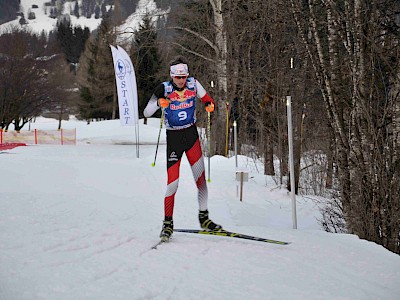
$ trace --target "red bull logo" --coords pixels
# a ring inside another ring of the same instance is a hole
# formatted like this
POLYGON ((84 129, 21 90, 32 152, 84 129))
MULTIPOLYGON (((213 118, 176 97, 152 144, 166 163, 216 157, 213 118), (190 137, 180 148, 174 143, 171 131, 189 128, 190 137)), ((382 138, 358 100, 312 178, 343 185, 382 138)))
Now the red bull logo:
POLYGON ((196 96, 196 92, 192 90, 185 89, 183 92, 177 92, 175 91, 171 93, 168 97, 170 100, 175 101, 184 101, 193 98, 197 97, 196 96))
POLYGON ((175 91, 169 95, 168 98, 173 101, 177 101, 181 100, 181 99, 180 95, 176 92, 175 91))
POLYGON ((184 92, 183 97, 184 99, 188 99, 194 97, 196 97, 196 92, 192 90, 187 90, 187 88, 184 92))
POLYGON ((189 108, 193 106, 193 101, 191 101, 188 103, 184 102, 178 105, 172 104, 169 106, 171 110, 176 110, 189 108))

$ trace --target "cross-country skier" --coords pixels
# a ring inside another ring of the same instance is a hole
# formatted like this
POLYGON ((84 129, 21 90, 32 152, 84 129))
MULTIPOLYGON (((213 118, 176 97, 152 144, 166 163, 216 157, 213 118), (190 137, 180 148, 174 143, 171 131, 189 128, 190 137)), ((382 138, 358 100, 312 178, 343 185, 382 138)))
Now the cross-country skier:
POLYGON ((183 57, 179 57, 170 63, 170 72, 171 80, 161 83, 155 90, 144 111, 144 117, 150 117, 161 107, 164 112, 167 140, 167 188, 164 200, 164 212, 165 216, 160 236, 164 240, 168 240, 173 232, 173 212, 175 195, 178 189, 180 165, 184 151, 190 164, 198 190, 199 218, 201 228, 208 230, 222 230, 222 227, 209 219, 207 206, 208 196, 208 191, 205 176, 205 170, 201 146, 196 125, 196 97, 200 98, 207 112, 213 112, 215 104, 213 100, 203 87, 195 78, 189 76, 188 66, 183 57))

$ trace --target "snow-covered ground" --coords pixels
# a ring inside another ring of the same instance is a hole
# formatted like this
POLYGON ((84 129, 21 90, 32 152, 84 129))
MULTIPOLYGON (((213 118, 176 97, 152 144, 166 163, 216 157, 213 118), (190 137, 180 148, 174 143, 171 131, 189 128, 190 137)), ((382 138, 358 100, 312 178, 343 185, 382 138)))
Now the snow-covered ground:
MULTIPOLYGON (((291 200, 286 191, 277 187, 272 179, 256 172, 253 161, 239 156, 239 166, 250 170, 250 180, 244 185, 243 203, 238 200, 235 176, 235 158, 211 157, 211 181, 208 185, 210 217, 229 230, 262 237, 292 242, 285 246, 220 237, 174 233, 172 241, 151 251, 151 246, 157 243, 163 217, 163 200, 166 184, 165 133, 163 129, 156 166, 152 168, 159 125, 159 119, 150 119, 147 127, 140 122, 140 158, 136 157, 133 128, 120 126, 119 121, 94 122, 89 125, 75 120, 62 123, 64 128, 77 127, 77 146, 34 145, 5 151, 0 155, 0 300, 133 299, 308 299, 400 299, 400 257, 375 244, 350 235, 326 233, 319 228, 317 220, 319 213, 316 204, 307 197, 297 197, 298 230, 292 229, 291 200)), ((176 197, 174 220, 175 228, 198 228, 196 190, 188 163, 184 157, 181 167, 180 185, 176 197)), ((39 118, 30 128, 56 129, 58 124, 54 120, 39 118)))

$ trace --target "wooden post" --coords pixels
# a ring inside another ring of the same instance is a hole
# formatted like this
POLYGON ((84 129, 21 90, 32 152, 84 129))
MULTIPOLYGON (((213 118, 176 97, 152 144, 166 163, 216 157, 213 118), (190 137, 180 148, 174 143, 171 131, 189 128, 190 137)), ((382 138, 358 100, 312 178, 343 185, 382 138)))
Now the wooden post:
POLYGON ((239 181, 240 181, 240 200, 242 203, 243 199, 243 189, 245 180, 247 183, 248 179, 248 171, 236 171, 236 180, 239 181))
POLYGON ((225 157, 228 157, 228 143, 229 127, 229 102, 226 102, 226 138, 225 153, 225 157))
POLYGON ((241 183, 240 194, 240 200, 242 203, 243 195, 243 184, 244 176, 244 172, 240 172, 240 183, 241 181, 240 185, 241 183))
POLYGON ((289 153, 290 175, 290 185, 291 189, 290 193, 292 200, 292 213, 293 229, 297 229, 297 220, 296 205, 295 184, 294 160, 293 155, 293 134, 292 125, 291 104, 291 96, 287 96, 287 106, 288 128, 288 139, 289 153))

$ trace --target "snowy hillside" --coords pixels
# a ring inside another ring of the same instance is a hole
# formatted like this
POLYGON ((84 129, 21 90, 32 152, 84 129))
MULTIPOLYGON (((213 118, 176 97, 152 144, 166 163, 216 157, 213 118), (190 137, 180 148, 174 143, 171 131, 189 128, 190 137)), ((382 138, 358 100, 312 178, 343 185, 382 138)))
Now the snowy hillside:
POLYGON ((160 25, 165 25, 163 24, 166 20, 167 16, 171 9, 164 10, 157 8, 156 3, 152 0, 139 0, 137 7, 135 12, 128 17, 122 25, 118 27, 119 35, 118 40, 125 42, 132 37, 131 32, 138 30, 141 22, 143 18, 147 15, 152 16, 152 20, 156 28, 158 20, 162 23, 160 25), (127 32, 125 34, 122 32, 127 32))
MULTIPOLYGON (((43 29, 46 32, 53 30, 58 20, 49 17, 49 9, 44 4, 50 0, 21 0, 21 12, 23 12, 28 23, 25 27, 36 33, 40 33, 43 29), (35 13, 36 18, 28 21, 28 11, 35 13), (33 8, 34 4, 38 8, 33 8)), ((165 17, 169 10, 159 10, 153 0, 140 0, 137 7, 136 11, 119 27, 119 31, 132 31, 138 29, 140 22, 146 14, 154 15, 153 21, 156 22, 159 17, 165 17)), ((70 15, 74 8, 75 2, 66 2, 63 7, 64 14, 68 14, 71 20, 71 24, 75 26, 88 27, 91 31, 97 28, 101 22, 101 18, 95 20, 94 13, 91 18, 86 18, 82 16, 78 18, 74 15, 70 15)), ((10 28, 10 26, 16 26, 20 27, 19 21, 20 17, 16 18, 18 19, 0 25, 0 33, 10 28)), ((110 7, 106 6, 108 10, 110 7)), ((127 38, 123 36, 122 39, 127 38)))
MULTIPOLYGON (((54 29, 58 19, 49 18, 49 12, 46 12, 45 3, 50 1, 48 0, 21 0, 21 12, 23 12, 28 23, 26 27, 30 29, 34 32, 39 33, 43 30, 47 32, 54 29), (36 18, 32 20, 27 20, 28 11, 30 10, 35 13, 36 18), (39 8, 32 8, 32 5, 37 5, 39 8)), ((82 17, 78 18, 74 16, 70 16, 72 24, 76 26, 79 25, 82 27, 87 27, 91 30, 96 29, 101 22, 101 19, 90 18, 90 19, 82 17)), ((18 19, 11 21, 0 26, 1 31, 5 30, 11 26, 20 26, 19 23, 20 16, 18 19)), ((64 6, 64 13, 69 14, 71 10, 70 4, 71 5, 75 2, 66 2, 64 6)))
MULTIPOLYGON (((254 160, 239 156, 239 167, 250 169, 250 179, 244 186, 243 203, 238 200, 235 176, 235 158, 211 157, 211 181, 208 185, 210 217, 226 229, 267 238, 292 242, 285 246, 229 238, 175 233, 171 241, 152 251, 151 246, 157 243, 163 217, 163 200, 166 184, 165 131, 163 130, 156 166, 152 168, 160 119, 149 119, 149 125, 140 124, 140 158, 136 158, 133 127, 121 127, 118 120, 90 123, 73 120, 63 123, 63 128, 77 128, 78 145, 74 146, 35 145, 4 151, 0 155, 0 300, 103 300, 117 299, 231 300, 300 299, 398 300, 400 293, 400 257, 377 245, 351 235, 326 233, 320 229, 317 220, 319 216, 318 205, 311 197, 297 197, 298 229, 292 230, 290 198, 285 189, 277 187, 272 178, 262 175, 262 165, 255 166, 254 160)), ((189 164, 184 156, 182 161, 179 188, 176 196, 174 218, 175 228, 198 228, 196 190, 189 164)), ((30 129, 56 129, 58 124, 56 120, 39 118, 30 129)))

